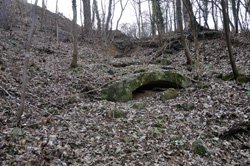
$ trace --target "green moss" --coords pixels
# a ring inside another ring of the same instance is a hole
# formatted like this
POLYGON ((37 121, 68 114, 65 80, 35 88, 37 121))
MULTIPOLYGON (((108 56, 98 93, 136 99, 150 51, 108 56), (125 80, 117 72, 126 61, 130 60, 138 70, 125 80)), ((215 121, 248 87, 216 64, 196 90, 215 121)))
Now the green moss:
POLYGON ((145 108, 146 104, 144 103, 136 103, 138 104, 134 104, 133 107, 134 108, 138 109, 142 109, 145 108))
POLYGON ((178 92, 173 88, 169 88, 169 89, 163 92, 161 98, 163 101, 173 99, 177 97, 178 96, 178 92))
POLYGON ((116 118, 126 118, 126 114, 124 112, 117 110, 116 109, 113 113, 113 117, 116 118))
POLYGON ((183 103, 182 107, 185 111, 189 111, 193 109, 194 109, 194 104, 192 103, 183 103))
POLYGON ((208 69, 213 67, 213 65, 211 64, 209 64, 204 67, 208 69))
POLYGON ((245 74, 245 70, 243 69, 239 69, 238 72, 239 74, 244 75, 245 74))
POLYGON ((139 68, 139 69, 134 72, 136 73, 141 73, 147 71, 147 67, 141 67, 143 68, 139 68))
POLYGON ((177 104, 172 107, 174 107, 178 110, 181 110, 182 109, 186 111, 190 111, 190 110, 194 109, 194 104, 192 103, 184 103, 182 104, 177 104))
POLYGON ((15 140, 19 139, 20 138, 24 138, 25 134, 25 133, 21 128, 17 127, 16 126, 13 130, 13 131, 12 135, 15 140))
POLYGON ((82 93, 80 93, 79 96, 79 98, 85 98, 84 94, 82 93))
POLYGON ((5 71, 6 68, 3 66, 1 66, 1 71, 5 71))
POLYGON ((176 108, 177 110, 181 110, 182 109, 182 105, 181 104, 177 104, 172 107, 176 108))
POLYGON ((192 144, 193 150, 194 153, 199 155, 203 156, 211 154, 211 153, 206 146, 203 140, 199 139, 200 140, 197 140, 192 144))
POLYGON ((226 73, 228 74, 224 74, 226 75, 222 77, 222 80, 227 81, 233 80, 234 78, 233 74, 231 73, 226 73))
POLYGON ((168 116, 164 115, 166 116, 161 116, 157 117, 157 119, 164 123, 168 120, 168 116))
POLYGON ((163 125, 159 122, 157 122, 153 124, 152 123, 151 127, 163 128, 163 125))
POLYGON ((87 110, 87 106, 85 105, 81 107, 83 110, 87 110))
POLYGON ((209 87, 204 83, 201 83, 198 87, 202 89, 209 87))
POLYGON ((162 72, 158 72, 142 73, 132 78, 121 80, 123 81, 116 82, 106 87, 102 90, 102 97, 105 99, 112 101, 127 101, 132 99, 132 92, 141 86, 148 84, 152 82, 161 81, 169 82, 174 85, 175 83, 177 87, 181 87, 185 88, 191 85, 192 84, 191 80, 180 75, 176 73, 173 73, 169 71, 165 72, 166 71, 162 72))
POLYGON ((19 152, 17 149, 15 145, 9 144, 7 146, 6 144, 7 153, 10 155, 17 155, 19 152))
POLYGON ((241 84, 250 82, 250 78, 248 77, 242 76, 238 76, 236 80, 238 84, 241 84))

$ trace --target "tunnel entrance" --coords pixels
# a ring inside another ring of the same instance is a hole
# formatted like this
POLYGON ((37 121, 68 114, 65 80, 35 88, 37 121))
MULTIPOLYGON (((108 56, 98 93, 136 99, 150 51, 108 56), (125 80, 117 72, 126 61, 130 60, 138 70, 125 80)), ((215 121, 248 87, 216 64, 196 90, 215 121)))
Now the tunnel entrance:
POLYGON ((145 85, 141 86, 133 91, 132 93, 134 101, 135 100, 136 100, 149 97, 153 98, 157 96, 157 94, 166 90, 169 88, 181 89, 180 88, 177 84, 165 81, 153 81, 155 82, 151 82, 145 85))

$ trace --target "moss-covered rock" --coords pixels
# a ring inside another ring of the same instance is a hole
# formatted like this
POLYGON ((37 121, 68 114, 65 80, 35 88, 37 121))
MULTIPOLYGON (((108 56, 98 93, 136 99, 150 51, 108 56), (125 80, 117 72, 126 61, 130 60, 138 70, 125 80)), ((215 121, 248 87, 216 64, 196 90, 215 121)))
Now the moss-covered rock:
POLYGON ((189 111, 193 109, 194 109, 194 104, 192 103, 184 103, 183 102, 182 107, 185 111, 189 111))
POLYGON ((139 73, 133 77, 132 78, 128 78, 114 83, 106 87, 102 90, 102 98, 112 101, 128 101, 132 99, 132 92, 138 88, 145 85, 149 84, 153 82, 162 81, 167 84, 168 84, 169 87, 175 87, 184 88, 188 87, 192 85, 192 81, 189 79, 177 73, 175 73, 168 71, 159 71, 157 72, 151 72, 139 73))
POLYGON ((178 92, 173 88, 169 88, 169 89, 163 92, 161 98, 163 101, 173 99, 177 97, 178 96, 178 92))
POLYGON ((211 153, 207 147, 206 146, 203 140, 199 139, 197 140, 192 144, 193 150, 194 153, 202 156, 208 155, 212 154, 211 153))
POLYGON ((126 114, 124 112, 117 110, 116 109, 113 113, 113 117, 116 118, 126 118, 126 114))
POLYGON ((136 73, 140 73, 148 71, 147 70, 147 68, 145 67, 143 67, 138 69, 134 72, 136 73))
POLYGON ((181 110, 182 109, 186 111, 190 111, 190 110, 194 109, 194 104, 192 103, 184 103, 182 104, 177 104, 172 107, 174 107, 178 110, 181 110))
POLYGON ((146 104, 144 103, 136 103, 138 104, 134 104, 133 107, 134 108, 138 109, 142 109, 145 108, 146 104))
POLYGON ((241 84, 250 82, 250 78, 248 77, 242 76, 238 76, 236 80, 238 84, 241 84))
POLYGON ((227 81, 233 80, 234 78, 233 74, 232 73, 229 73, 225 74, 222 78, 222 80, 227 81))

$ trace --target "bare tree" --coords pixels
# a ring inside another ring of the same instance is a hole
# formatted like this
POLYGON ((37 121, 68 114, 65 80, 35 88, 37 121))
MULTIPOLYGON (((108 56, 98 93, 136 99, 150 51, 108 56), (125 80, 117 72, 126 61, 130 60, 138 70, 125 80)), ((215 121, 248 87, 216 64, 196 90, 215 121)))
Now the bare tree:
POLYGON ((240 0, 231 0, 232 6, 233 15, 234 19, 235 32, 238 33, 239 31, 238 25, 239 23, 239 12, 240 4, 240 0))
POLYGON ((33 11, 32 22, 31 29, 29 34, 28 39, 26 46, 25 53, 25 60, 23 73, 22 82, 22 86, 21 103, 19 109, 19 111, 17 115, 17 126, 20 126, 21 124, 21 117, 24 111, 25 105, 26 88, 27 78, 27 72, 28 66, 30 55, 30 49, 31 41, 35 28, 36 12, 36 8, 38 0, 36 0, 34 6, 33 11))
MULTIPOLYGON (((184 22, 184 27, 185 29, 188 28, 190 22, 188 10, 186 7, 184 7, 182 8, 183 12, 183 16, 184 20, 183 18, 184 22)), ((183 0, 183 4, 188 4, 188 0, 183 0)))
POLYGON ((82 0, 80 0, 80 15, 81 29, 81 35, 83 38, 84 34, 84 29, 83 26, 84 28, 83 19, 83 8, 82 10, 83 7, 82 0))
POLYGON ((111 18, 112 13, 111 12, 112 4, 113 0, 109 0, 108 14, 105 26, 105 35, 106 39, 108 36, 109 26, 111 18))
POLYGON ((235 59, 232 49, 230 34, 229 25, 229 19, 228 12, 226 10, 225 0, 221 0, 221 3, 223 15, 223 20, 224 28, 226 39, 228 50, 231 66, 233 71, 234 79, 235 79, 239 76, 235 61, 235 59))
POLYGON ((46 10, 44 9, 46 9, 45 0, 42 0, 42 11, 41 16, 40 29, 43 29, 43 27, 45 19, 45 14, 46 10))
POLYGON ((93 0, 93 3, 96 16, 97 20, 97 34, 99 38, 101 35, 101 21, 98 9, 97 1, 95 0, 93 0))
POLYGON ((116 27, 116 31, 118 29, 119 23, 120 20, 127 5, 129 1, 130 0, 126 0, 125 5, 123 5, 122 0, 118 0, 120 1, 121 11, 120 15, 117 21, 116 27))
POLYGON ((77 60, 78 54, 77 39, 77 11, 76 0, 72 0, 73 17, 73 39, 74 37, 73 42, 73 59, 71 65, 71 67, 75 68, 76 66, 77 68, 77 60))
POLYGON ((89 37, 91 29, 92 29, 91 18, 91 11, 90 4, 90 0, 82 0, 83 2, 84 18, 84 28, 86 36, 89 37))
POLYGON ((195 18, 192 7, 190 0, 183 0, 183 3, 188 12, 189 15, 191 28, 194 40, 195 45, 196 61, 196 70, 197 78, 199 81, 200 73, 199 58, 200 58, 199 51, 198 36, 198 32, 200 28, 198 27, 201 27, 196 20, 196 16, 195 18))
POLYGON ((179 29, 181 34, 181 38, 185 53, 187 60, 187 64, 192 65, 192 60, 190 54, 190 52, 187 46, 184 34, 182 21, 181 6, 181 2, 180 0, 176 0, 177 13, 178 21, 179 29))
POLYGON ((152 1, 153 0, 148 0, 149 12, 151 24, 151 27, 152 35, 156 35, 155 19, 155 18, 154 14, 155 16, 155 9, 154 11, 155 7, 154 8, 153 3, 151 3, 152 1), (150 3, 152 4, 152 9, 150 7, 151 6, 150 3), (151 11, 151 9, 152 10, 152 14, 151 11))
POLYGON ((152 0, 152 8, 155 14, 153 15, 155 18, 155 20, 156 26, 158 30, 158 34, 160 34, 164 33, 165 28, 164 23, 163 15, 162 13, 160 1, 154 0, 152 0))
MULTIPOLYGON (((174 19, 170 18, 170 22, 171 28, 170 26, 170 31, 172 31, 172 19, 174 22, 174 31, 179 29, 178 20, 177 21, 178 17, 178 14, 176 5, 176 1, 174 0, 172 1, 173 13, 173 18, 174 19)), ((169 10, 169 16, 171 14, 169 10)), ((181 17, 182 19, 184 18, 182 17, 181 17)))
POLYGON ((218 19, 217 12, 217 8, 215 4, 215 0, 213 0, 211 1, 212 5, 212 18, 214 23, 215 29, 216 30, 218 30, 218 19))
MULTIPOLYGON (((136 19, 138 32, 138 37, 140 38, 141 36, 142 26, 141 26, 143 21, 142 20, 142 16, 141 18, 142 13, 141 6, 141 0, 132 0, 131 3, 135 12, 136 19)), ((152 14, 152 22, 154 22, 153 17, 154 14, 152 14)), ((154 32, 153 33, 154 35, 154 32)))

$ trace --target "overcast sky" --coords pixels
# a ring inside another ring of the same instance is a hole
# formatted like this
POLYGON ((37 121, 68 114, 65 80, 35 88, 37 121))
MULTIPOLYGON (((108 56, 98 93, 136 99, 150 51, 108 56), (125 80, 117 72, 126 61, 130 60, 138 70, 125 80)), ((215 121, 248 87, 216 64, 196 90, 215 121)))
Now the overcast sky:
MULTIPOLYGON (((72 0, 58 0, 58 9, 60 13, 64 13, 62 14, 70 19, 74 18, 73 17, 72 10, 72 0)), ((122 18, 119 23, 135 23, 136 21, 136 19, 134 9, 130 2, 128 4, 125 10, 124 11, 122 18)), ((115 13, 113 21, 113 29, 115 29, 115 26, 121 11, 120 4, 121 3, 117 3, 115 9, 115 13)), ((56 8, 56 0, 47 0, 47 9, 53 12, 55 12, 56 8)), ((105 8, 108 9, 108 1, 110 0, 97 0, 100 14, 101 14, 101 1, 102 1, 105 8)), ((80 9, 80 1, 82 0, 76 0, 77 2, 78 18, 78 22, 80 25, 80 15, 79 17, 80 9)), ((146 2, 142 4, 145 6, 141 9, 144 11, 147 10, 148 12, 147 2, 146 2)), ((39 0, 38 3, 39 6, 42 6, 42 0, 39 0)), ((36 1, 34 0, 28 0, 29 3, 33 3, 36 1)), ((123 0, 123 6, 126 2, 126 0, 123 0)), ((92 2, 92 0, 91 0, 91 4, 92 2)))

